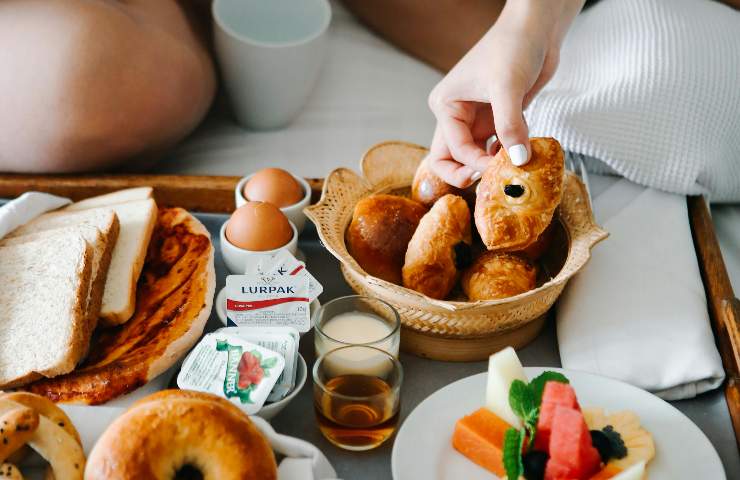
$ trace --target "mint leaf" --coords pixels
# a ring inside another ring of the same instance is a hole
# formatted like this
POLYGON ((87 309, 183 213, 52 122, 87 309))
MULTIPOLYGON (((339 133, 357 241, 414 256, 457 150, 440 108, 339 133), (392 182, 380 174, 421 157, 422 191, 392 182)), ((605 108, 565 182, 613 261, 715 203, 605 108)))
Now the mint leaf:
POLYGON ((524 440, 524 432, 514 428, 510 428, 505 432, 503 448, 503 462, 506 473, 507 480, 518 480, 523 473, 522 451, 524 440))
POLYGON ((514 413, 526 423, 531 417, 533 412, 536 408, 535 400, 532 391, 526 383, 520 380, 514 380, 510 386, 509 397, 509 403, 514 413))
POLYGON ((544 392, 545 384, 550 381, 568 384, 569 380, 565 376, 560 373, 552 371, 546 371, 541 374, 530 381, 529 386, 531 388, 535 403, 538 407, 541 404, 543 392, 544 392))

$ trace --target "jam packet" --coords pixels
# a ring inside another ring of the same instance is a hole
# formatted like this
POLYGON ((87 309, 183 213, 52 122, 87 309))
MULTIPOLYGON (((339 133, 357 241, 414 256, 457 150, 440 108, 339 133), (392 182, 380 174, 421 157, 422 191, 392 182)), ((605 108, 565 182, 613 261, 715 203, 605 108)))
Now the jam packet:
POLYGON ((308 278, 304 276, 295 276, 263 273, 259 274, 231 275, 226 278, 226 306, 227 326, 264 327, 291 327, 301 332, 306 332, 311 328, 308 292, 308 278))
POLYGON ((262 407, 284 369, 285 363, 283 356, 228 332, 218 332, 205 335, 185 359, 177 378, 179 388, 211 393, 225 397, 237 405, 249 415, 257 413, 262 407))
POLYGON ((300 336, 298 331, 290 327, 258 328, 252 327, 227 327, 219 329, 216 333, 225 332, 238 336, 242 339, 279 353, 285 358, 285 367, 268 397, 267 402, 279 401, 295 389, 298 364, 298 349, 300 336))

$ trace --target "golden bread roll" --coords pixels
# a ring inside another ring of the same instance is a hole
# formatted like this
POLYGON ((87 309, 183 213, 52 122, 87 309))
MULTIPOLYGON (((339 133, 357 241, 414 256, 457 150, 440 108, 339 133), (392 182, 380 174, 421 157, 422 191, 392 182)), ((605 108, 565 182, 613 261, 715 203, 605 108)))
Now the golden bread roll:
POLYGON ((555 210, 561 201, 562 197, 564 173, 563 152, 559 143, 553 138, 530 138, 532 154, 530 161, 525 166, 517 167, 512 164, 504 148, 500 149, 483 174, 478 190, 474 216, 477 229, 483 242, 489 250, 500 251, 512 251, 523 250, 536 241, 539 236, 551 222, 555 210))
POLYGON ((489 300, 511 297, 536 288, 537 269, 525 259, 515 255, 506 253, 486 252, 475 260, 472 266, 464 272, 461 281, 462 288, 470 301, 489 300))
POLYGON ((431 207, 438 199, 448 194, 452 194, 462 196, 468 203, 471 208, 475 205, 475 186, 462 189, 450 185, 435 174, 429 165, 428 160, 424 159, 417 169, 412 182, 411 191, 411 198, 427 207, 431 207))
POLYGON ((273 452, 267 440, 243 412, 225 400, 210 394, 173 391, 165 391, 140 400, 107 428, 91 452, 85 474, 85 480, 106 479, 131 480, 135 479, 170 480, 179 472, 197 471, 204 480, 273 480, 277 478, 277 468, 273 452))
POLYGON ((419 203, 410 199, 393 195, 380 194, 367 197, 359 201, 355 206, 352 219, 345 236, 348 252, 368 274, 396 284, 401 284, 401 272, 408 243, 427 209, 419 203))
POLYGON ((402 272, 404 286, 436 299, 444 299, 454 287, 459 277, 459 273, 471 263, 471 228, 470 211, 463 197, 449 194, 439 199, 422 219, 409 243, 402 272))

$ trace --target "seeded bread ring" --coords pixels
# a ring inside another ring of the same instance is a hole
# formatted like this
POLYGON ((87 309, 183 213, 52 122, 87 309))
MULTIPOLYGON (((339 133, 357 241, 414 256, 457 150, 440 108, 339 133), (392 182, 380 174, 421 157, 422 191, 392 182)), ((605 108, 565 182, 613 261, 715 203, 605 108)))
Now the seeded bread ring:
POLYGON ((199 470, 204 480, 273 480, 277 478, 277 469, 274 455, 267 441, 244 413, 226 401, 208 394, 175 393, 168 391, 155 394, 140 401, 111 424, 93 447, 85 473, 85 480, 117 480, 145 478, 153 480, 170 480, 187 468, 199 470))
POLYGON ((0 477, 3 480, 23 480, 23 477, 19 469, 14 465, 10 463, 4 463, 0 465, 0 477))
MULTIPOLYGON (((81 480, 85 465, 85 457, 81 446, 62 428, 43 415, 39 415, 39 423, 38 427, 29 440, 27 444, 49 462, 57 479, 72 480, 81 480)), ((21 408, 28 408, 20 404, 0 397, 0 415, 21 408)))
POLYGON ((4 462, 7 458, 29 441, 39 426, 39 415, 34 409, 19 405, 15 408, 11 408, 4 412, 0 417, 0 462, 4 462))

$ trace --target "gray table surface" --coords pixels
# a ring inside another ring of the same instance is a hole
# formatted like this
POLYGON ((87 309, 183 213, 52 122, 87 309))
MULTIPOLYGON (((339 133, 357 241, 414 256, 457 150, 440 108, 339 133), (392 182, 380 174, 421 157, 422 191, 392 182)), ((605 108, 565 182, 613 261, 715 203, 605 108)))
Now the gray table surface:
MULTIPOLYGON (((345 480, 380 480, 392 478, 390 461, 393 444, 393 438, 377 449, 367 452, 348 452, 334 446, 324 439, 319 431, 314 417, 312 393, 312 382, 310 377, 301 392, 272 423, 278 432, 304 439, 314 444, 325 453, 337 471, 338 475, 345 480)), ((439 389, 452 382, 486 370, 488 362, 458 363, 433 361, 401 353, 401 362, 405 372, 402 390, 401 423, 420 402, 439 389)), ((727 406, 722 392, 718 390, 701 395, 694 399, 672 403, 698 425, 707 436, 719 453, 729 479, 740 479, 740 454, 737 449, 727 406)), ((321 246, 313 229, 308 226, 301 239, 299 248, 306 254, 308 270, 324 285, 324 291, 320 298, 322 302, 341 296, 353 293, 342 277, 338 261, 321 246)), ((561 366, 557 344, 554 319, 550 318, 542 334, 531 344, 519 351, 520 358, 525 366, 561 366)), ((218 253, 218 230, 226 216, 210 215, 198 215, 210 232, 215 233, 214 244, 218 253)), ((310 369, 315 359, 313 348, 313 335, 311 331, 302 338, 300 349, 310 369)), ((217 292, 225 282, 226 272, 220 254, 216 254, 217 292)), ((209 321, 209 329, 222 326, 214 313, 209 321)))

